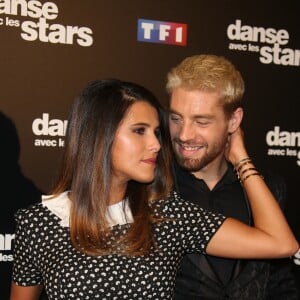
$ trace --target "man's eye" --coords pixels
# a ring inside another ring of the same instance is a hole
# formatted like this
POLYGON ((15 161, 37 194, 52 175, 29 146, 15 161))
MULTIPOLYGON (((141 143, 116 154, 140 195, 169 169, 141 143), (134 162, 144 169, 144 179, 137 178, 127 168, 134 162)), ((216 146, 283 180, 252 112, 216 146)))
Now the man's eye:
POLYGON ((161 136, 161 130, 160 129, 156 129, 155 132, 155 136, 158 138, 162 137, 161 136))
POLYGON ((202 126, 205 126, 209 124, 209 122, 201 121, 197 121, 197 125, 198 124, 202 126))
POLYGON ((170 118, 171 121, 178 122, 179 121, 179 117, 177 116, 171 115, 170 118))
POLYGON ((145 132, 145 128, 141 127, 142 128, 138 128, 134 129, 134 133, 136 133, 140 135, 143 135, 145 132))

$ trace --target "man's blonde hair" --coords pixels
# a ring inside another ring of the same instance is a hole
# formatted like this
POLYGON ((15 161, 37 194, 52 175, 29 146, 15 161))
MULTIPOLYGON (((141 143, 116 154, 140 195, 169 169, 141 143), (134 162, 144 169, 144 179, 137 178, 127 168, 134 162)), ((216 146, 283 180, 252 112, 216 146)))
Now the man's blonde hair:
POLYGON ((211 55, 197 55, 188 57, 170 71, 167 76, 167 83, 166 87, 169 94, 171 94, 173 90, 180 87, 189 90, 198 90, 208 92, 217 92, 220 96, 221 104, 223 105, 225 113, 230 115, 236 108, 242 106, 241 102, 244 92, 244 82, 240 73, 230 61, 221 56, 211 55))

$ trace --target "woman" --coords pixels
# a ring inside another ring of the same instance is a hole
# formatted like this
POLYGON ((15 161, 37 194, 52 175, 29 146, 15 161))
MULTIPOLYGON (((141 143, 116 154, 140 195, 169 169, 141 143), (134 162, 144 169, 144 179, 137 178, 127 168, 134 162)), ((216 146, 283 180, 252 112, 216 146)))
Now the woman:
POLYGON ((184 202, 172 189, 170 166, 170 148, 167 123, 163 110, 153 95, 146 89, 135 84, 116 80, 101 80, 90 84, 75 102, 70 115, 65 152, 61 174, 52 196, 43 198, 42 202, 18 213, 15 243, 14 266, 11 300, 38 299, 43 285, 50 299, 172 299, 176 271, 182 257, 187 252, 198 252, 227 257, 252 258, 278 257, 289 256, 296 252, 298 245, 272 195, 257 172, 253 172, 253 165, 247 157, 240 130, 232 135, 228 152, 228 159, 235 164, 252 206, 255 227, 249 227, 235 220, 207 212, 196 206, 184 202))

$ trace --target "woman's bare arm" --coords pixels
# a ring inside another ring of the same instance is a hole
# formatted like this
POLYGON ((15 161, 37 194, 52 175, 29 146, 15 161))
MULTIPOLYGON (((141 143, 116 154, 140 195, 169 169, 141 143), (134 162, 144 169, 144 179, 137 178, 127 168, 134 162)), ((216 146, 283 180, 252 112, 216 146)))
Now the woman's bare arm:
POLYGON ((11 289, 10 300, 38 300, 41 294, 43 287, 42 285, 29 286, 23 287, 25 286, 20 286, 12 282, 11 289))
MULTIPOLYGON (((292 255, 298 250, 299 246, 277 202, 260 175, 254 174, 258 171, 253 171, 254 165, 249 162, 241 164, 240 171, 241 178, 244 179, 243 185, 250 203, 254 223, 254 227, 248 226, 234 219, 228 218, 214 236, 207 246, 207 253, 212 255, 235 258, 272 258, 287 257, 292 255)), ((228 160, 235 164, 248 156, 244 146, 242 134, 240 129, 232 135, 228 149, 227 156, 228 160)))

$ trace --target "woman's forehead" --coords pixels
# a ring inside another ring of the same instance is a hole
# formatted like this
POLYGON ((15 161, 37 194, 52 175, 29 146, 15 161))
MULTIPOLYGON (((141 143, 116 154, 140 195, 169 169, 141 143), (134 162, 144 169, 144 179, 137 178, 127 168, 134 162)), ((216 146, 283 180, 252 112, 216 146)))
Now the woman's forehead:
POLYGON ((144 123, 144 122, 149 123, 159 123, 158 118, 158 113, 155 107, 152 106, 152 105, 145 101, 138 101, 134 103, 133 103, 129 109, 123 121, 125 122, 144 123))

